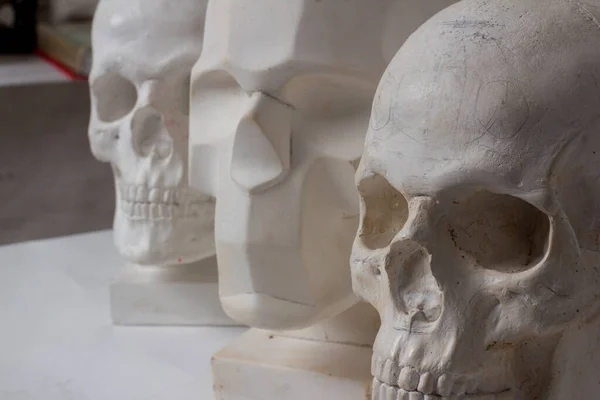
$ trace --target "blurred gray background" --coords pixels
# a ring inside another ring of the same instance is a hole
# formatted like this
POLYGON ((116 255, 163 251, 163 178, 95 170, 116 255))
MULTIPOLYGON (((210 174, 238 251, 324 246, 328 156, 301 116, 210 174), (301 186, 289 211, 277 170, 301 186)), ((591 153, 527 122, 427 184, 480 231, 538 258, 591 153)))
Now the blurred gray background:
POLYGON ((0 87, 0 245, 5 244, 111 228, 114 206, 114 194, 112 172, 108 164, 100 163, 91 156, 87 135, 87 128, 90 108, 87 82, 79 81, 58 83, 4 86, 0 87))

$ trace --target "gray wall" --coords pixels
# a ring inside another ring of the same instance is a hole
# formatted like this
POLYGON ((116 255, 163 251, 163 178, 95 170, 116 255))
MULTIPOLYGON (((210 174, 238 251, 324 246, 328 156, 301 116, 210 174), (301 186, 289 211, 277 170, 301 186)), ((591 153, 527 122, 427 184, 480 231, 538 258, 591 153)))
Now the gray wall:
POLYGON ((114 193, 111 168, 107 165, 96 161, 91 154, 87 137, 89 106, 87 82, 68 82, 64 83, 10 87, 0 87, 0 244, 4 244, 111 228, 114 205, 114 193))

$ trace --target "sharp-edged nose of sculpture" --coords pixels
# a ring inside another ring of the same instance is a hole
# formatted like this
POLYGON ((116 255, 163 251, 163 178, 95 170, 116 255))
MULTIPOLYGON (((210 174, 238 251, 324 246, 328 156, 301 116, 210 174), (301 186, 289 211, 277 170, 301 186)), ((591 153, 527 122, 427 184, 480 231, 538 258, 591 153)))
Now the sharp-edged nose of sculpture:
POLYGON ((290 146, 291 136, 291 121, 293 113, 292 107, 262 92, 255 92, 249 98, 245 106, 246 110, 238 124, 233 141, 233 146, 230 170, 231 179, 243 190, 249 193, 254 193, 265 190, 283 179, 290 168, 291 150, 290 146))

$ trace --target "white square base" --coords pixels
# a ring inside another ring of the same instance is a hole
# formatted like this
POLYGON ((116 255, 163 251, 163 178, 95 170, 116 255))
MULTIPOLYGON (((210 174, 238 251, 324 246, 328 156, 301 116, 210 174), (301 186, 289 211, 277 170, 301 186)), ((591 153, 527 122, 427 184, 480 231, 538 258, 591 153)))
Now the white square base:
POLYGON ((216 400, 314 400, 318 399, 337 400, 370 400, 372 378, 370 370, 372 351, 371 347, 301 339, 286 337, 256 329, 251 329, 215 355, 212 360, 212 367, 216 400))
POLYGON ((210 257, 202 261, 190 264, 166 266, 143 266, 132 264, 126 264, 117 276, 110 286, 110 300, 112 320, 115 325, 227 325, 231 326, 238 325, 226 315, 221 306, 218 294, 217 269, 216 257, 210 257))

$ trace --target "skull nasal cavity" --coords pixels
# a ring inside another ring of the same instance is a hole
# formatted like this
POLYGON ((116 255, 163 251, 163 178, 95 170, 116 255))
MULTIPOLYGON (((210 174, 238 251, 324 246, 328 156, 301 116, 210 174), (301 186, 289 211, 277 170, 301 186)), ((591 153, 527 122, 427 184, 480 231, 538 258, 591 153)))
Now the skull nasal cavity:
POLYGON ((359 189, 363 203, 363 212, 361 225, 359 236, 365 246, 372 250, 388 246, 397 233, 402 229, 408 218, 408 203, 403 195, 398 191, 381 175, 373 175, 362 180, 359 184, 359 189))
POLYGON ((133 142, 134 148, 137 154, 145 157, 153 155, 159 158, 165 158, 169 156, 172 151, 171 139, 164 127, 163 120, 161 114, 151 107, 146 106, 136 110, 132 122, 133 142))

